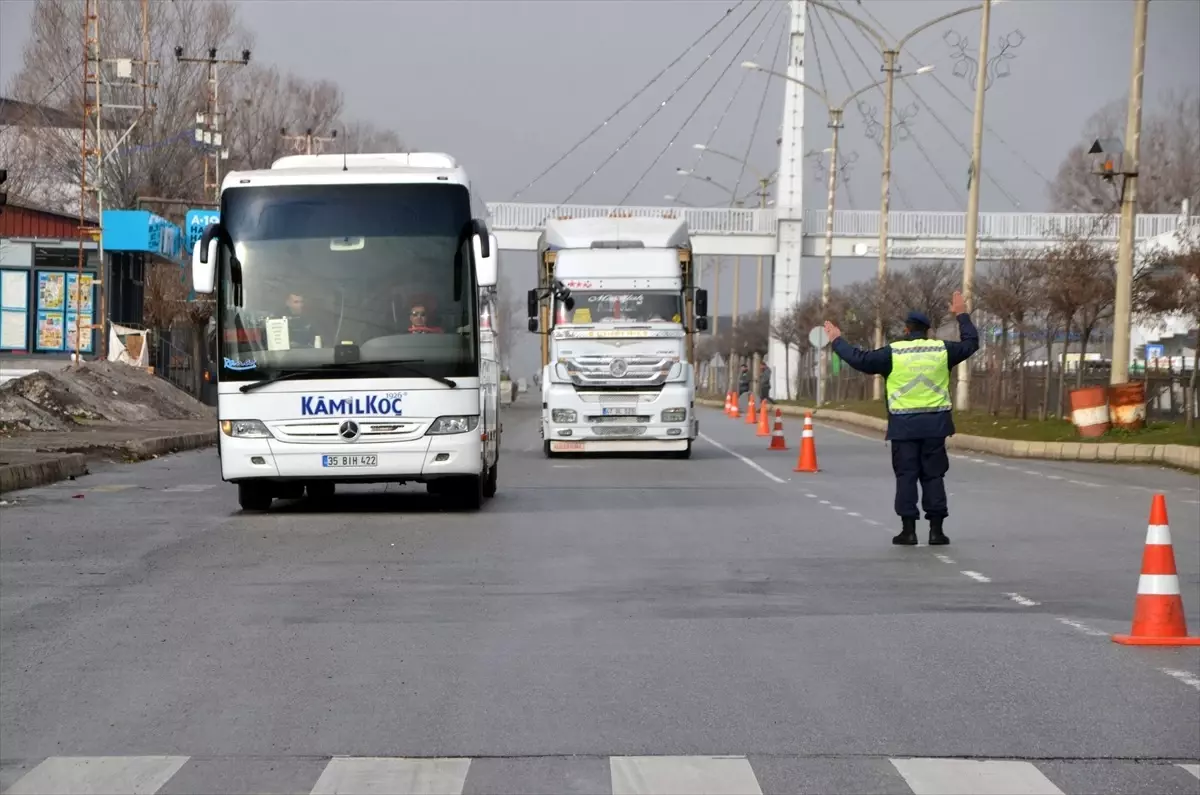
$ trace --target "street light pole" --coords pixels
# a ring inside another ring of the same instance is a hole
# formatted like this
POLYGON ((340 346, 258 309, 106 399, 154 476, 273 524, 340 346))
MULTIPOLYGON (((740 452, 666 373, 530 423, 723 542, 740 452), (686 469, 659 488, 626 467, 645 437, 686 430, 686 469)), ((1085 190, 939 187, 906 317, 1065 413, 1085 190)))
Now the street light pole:
POLYGON ((1110 384, 1115 386, 1128 382, 1134 248, 1139 161, 1145 51, 1147 31, 1148 0, 1136 0, 1134 11, 1134 32, 1130 95, 1127 114, 1124 172, 1121 193, 1121 209, 1114 309, 1114 328, 1110 384))
MULTIPOLYGON (((981 165, 984 125, 984 109, 987 80, 982 72, 987 68, 991 0, 983 0, 981 15, 979 54, 979 68, 981 72, 977 78, 975 103, 973 117, 973 145, 967 206, 962 291, 969 312, 974 310, 973 290, 978 248, 979 197, 981 184, 981 165)), ((971 365, 968 360, 959 366, 958 374, 956 402, 958 410, 964 411, 970 408, 971 365)))

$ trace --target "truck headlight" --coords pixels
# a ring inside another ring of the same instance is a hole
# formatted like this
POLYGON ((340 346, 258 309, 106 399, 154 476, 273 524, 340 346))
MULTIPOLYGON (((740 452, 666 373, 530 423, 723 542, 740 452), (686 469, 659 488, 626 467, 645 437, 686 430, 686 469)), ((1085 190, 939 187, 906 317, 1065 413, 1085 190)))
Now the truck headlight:
POLYGON ((686 420, 687 416, 687 409, 680 407, 663 410, 661 414, 661 418, 663 422, 682 422, 686 420))
POLYGON ((221 420, 220 425, 221 433, 233 438, 272 438, 272 435, 263 422, 256 420, 221 420))
POLYGON ((551 416, 553 422, 558 423, 570 424, 577 422, 577 415, 576 411, 568 409, 552 409, 551 416))
POLYGON ((431 425, 426 435, 444 435, 464 433, 474 430, 478 425, 479 415, 472 415, 468 416, 446 416, 438 417, 431 425))

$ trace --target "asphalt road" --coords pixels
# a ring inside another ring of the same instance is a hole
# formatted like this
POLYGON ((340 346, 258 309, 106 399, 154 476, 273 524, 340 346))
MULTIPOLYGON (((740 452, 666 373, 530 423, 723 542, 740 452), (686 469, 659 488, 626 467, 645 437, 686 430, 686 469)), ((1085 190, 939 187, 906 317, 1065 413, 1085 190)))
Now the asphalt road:
POLYGON ((793 474, 800 427, 788 420, 788 452, 769 452, 751 428, 707 410, 693 459, 543 459, 531 408, 507 412, 499 494, 479 515, 452 513, 414 487, 346 489, 328 511, 282 502, 271 515, 241 515, 211 450, 113 468, 80 481, 16 494, 0 511, 0 790, 12 792, 997 793, 1200 793, 1200 649, 1128 649, 1108 640, 1129 627, 1152 490, 1166 492, 1189 629, 1200 634, 1200 493, 1196 477, 1165 470, 960 457, 952 461, 950 547, 896 548, 888 451, 878 440, 817 426, 820 474, 793 474))

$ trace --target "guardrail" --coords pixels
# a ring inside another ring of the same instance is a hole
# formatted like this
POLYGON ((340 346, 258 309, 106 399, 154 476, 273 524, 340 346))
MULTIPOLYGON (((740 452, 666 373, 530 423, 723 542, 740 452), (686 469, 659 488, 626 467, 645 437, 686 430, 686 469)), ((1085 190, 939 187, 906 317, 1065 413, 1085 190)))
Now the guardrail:
MULTIPOLYGON (((498 202, 488 205, 494 229, 510 231, 538 231, 550 218, 588 218, 621 217, 685 219, 693 234, 738 235, 775 235, 776 211, 772 209, 662 207, 623 207, 608 205, 564 205, 541 203, 498 202)), ((1098 238, 1116 240, 1120 222, 1116 215, 1073 213, 1003 213, 979 213, 979 234, 981 239, 994 241, 1041 240, 1067 232, 1094 234, 1098 238)), ((889 213, 889 238, 911 237, 953 239, 965 237, 966 213, 934 211, 894 211, 889 213)), ((840 210, 834 213, 834 235, 841 237, 878 238, 880 214, 876 211, 840 210)), ((1174 231, 1180 226, 1180 216, 1176 214, 1138 215, 1136 239, 1146 239, 1174 231)), ((827 211, 809 210, 804 213, 804 235, 824 235, 827 211)), ((1200 223, 1200 216, 1192 216, 1191 223, 1200 223)))

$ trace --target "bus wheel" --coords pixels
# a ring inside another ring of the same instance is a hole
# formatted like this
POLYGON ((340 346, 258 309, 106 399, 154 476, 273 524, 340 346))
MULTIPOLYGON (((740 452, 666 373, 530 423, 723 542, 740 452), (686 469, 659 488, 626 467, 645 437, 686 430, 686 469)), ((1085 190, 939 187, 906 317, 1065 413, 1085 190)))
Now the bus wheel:
POLYGON ((484 480, 483 487, 483 496, 489 499, 494 498, 497 492, 498 484, 498 460, 489 468, 487 476, 484 480))
POLYGON ((306 494, 308 499, 316 501, 326 501, 332 498, 335 493, 335 483, 326 481, 315 481, 307 484, 306 489, 306 494))
POLYGON ((479 510, 482 506, 485 498, 484 493, 485 489, 484 485, 485 477, 481 475, 465 476, 456 482, 450 497, 460 510, 473 511, 479 510))
POLYGON ((250 483, 238 483, 238 498, 239 504, 243 511, 252 512, 264 512, 270 509, 274 497, 262 484, 250 483))

